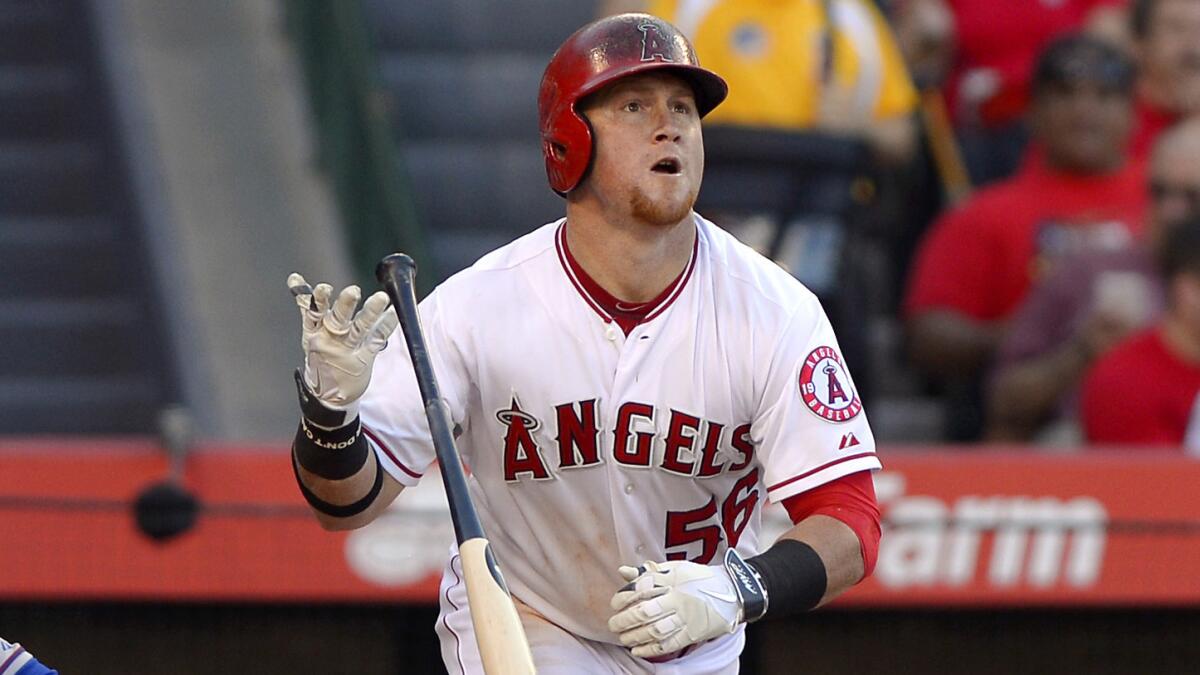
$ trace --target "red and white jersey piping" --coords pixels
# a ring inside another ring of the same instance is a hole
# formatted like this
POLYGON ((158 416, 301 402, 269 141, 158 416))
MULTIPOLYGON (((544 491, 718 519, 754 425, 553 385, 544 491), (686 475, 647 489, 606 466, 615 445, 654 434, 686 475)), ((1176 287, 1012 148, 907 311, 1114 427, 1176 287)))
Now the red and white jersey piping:
MULTIPOLYGON (((558 227, 555 236, 555 247, 562 269, 575 289, 589 307, 607 323, 613 322, 614 318, 592 294, 587 290, 586 285, 573 268, 568 256, 566 233, 567 222, 563 221, 558 227)), ((695 268, 699 243, 699 234, 697 232, 688 261, 682 274, 673 282, 673 286, 659 304, 647 313, 642 323, 651 321, 670 307, 684 290, 695 268)))

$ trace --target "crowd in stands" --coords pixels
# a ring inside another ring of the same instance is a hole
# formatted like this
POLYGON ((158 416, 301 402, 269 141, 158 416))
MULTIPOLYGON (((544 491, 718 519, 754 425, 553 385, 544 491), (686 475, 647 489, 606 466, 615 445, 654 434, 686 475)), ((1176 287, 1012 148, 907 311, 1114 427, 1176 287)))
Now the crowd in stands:
MULTIPOLYGON (((602 12, 648 11, 669 19, 691 37, 703 62, 730 80, 730 99, 705 122, 709 129, 728 126, 855 139, 869 149, 873 238, 838 237, 839 254, 850 258, 880 244, 892 274, 877 289, 894 294, 884 309, 904 329, 904 363, 947 408, 941 440, 1014 442, 1064 446, 1119 444, 1200 448, 1200 82, 1200 0, 1172 0, 606 0, 602 12)), ((803 280, 805 272, 779 259, 803 280)))

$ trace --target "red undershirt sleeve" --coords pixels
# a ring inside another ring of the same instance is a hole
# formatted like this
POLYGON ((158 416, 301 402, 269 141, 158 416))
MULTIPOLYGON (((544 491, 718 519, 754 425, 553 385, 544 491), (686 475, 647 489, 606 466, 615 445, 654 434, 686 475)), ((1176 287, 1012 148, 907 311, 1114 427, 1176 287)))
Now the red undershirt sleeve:
POLYGON ((864 567, 863 579, 871 575, 875 566, 881 534, 880 515, 870 471, 859 471, 839 478, 785 499, 782 503, 794 524, 814 515, 825 515, 841 521, 853 530, 859 539, 864 567))

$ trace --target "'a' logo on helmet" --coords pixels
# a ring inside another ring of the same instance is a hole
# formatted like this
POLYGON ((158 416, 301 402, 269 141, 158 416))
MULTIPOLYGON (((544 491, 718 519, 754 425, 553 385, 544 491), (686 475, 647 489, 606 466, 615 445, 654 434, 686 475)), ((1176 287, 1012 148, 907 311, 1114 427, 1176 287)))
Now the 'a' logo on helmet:
POLYGON ((672 62, 670 46, 670 40, 662 35, 658 25, 648 22, 640 24, 638 28, 642 33, 642 50, 641 61, 645 62, 657 60, 668 62, 672 62))

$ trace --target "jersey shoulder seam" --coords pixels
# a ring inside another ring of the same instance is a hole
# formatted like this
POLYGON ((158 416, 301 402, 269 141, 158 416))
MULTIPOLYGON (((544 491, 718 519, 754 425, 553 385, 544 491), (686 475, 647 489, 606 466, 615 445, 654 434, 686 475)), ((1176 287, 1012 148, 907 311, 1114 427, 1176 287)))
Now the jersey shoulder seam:
POLYGON ((561 220, 543 226, 513 241, 482 256, 473 264, 464 271, 472 270, 477 272, 504 271, 521 266, 553 249, 555 245, 553 232, 561 220), (538 237, 544 237, 544 241, 536 244, 530 242, 538 237), (527 249, 520 252, 519 256, 513 255, 520 249, 527 249), (500 264, 500 258, 509 259, 500 264), (548 234, 547 229, 551 230, 548 234))
POLYGON ((552 231, 542 244, 531 243, 527 240, 546 234, 541 231, 551 226, 547 225, 484 255, 470 266, 455 273, 438 285, 436 291, 453 293, 459 288, 465 287, 469 288, 479 277, 490 274, 509 272, 528 264, 554 250, 552 231), (514 255, 513 248, 528 248, 514 255), (522 243, 528 243, 527 247, 518 246, 522 243))
MULTIPOLYGON (((811 290, 785 270, 780 268, 764 256, 758 254, 762 261, 747 261, 748 265, 759 264, 763 269, 762 274, 770 278, 778 275, 778 283, 795 288, 795 301, 785 302, 774 294, 766 292, 763 287, 752 279, 742 275, 738 269, 728 261, 728 255, 730 246, 747 246, 731 235, 723 232, 723 235, 733 241, 724 245, 723 255, 717 255, 715 250, 708 256, 714 265, 719 265, 724 271, 724 276, 749 289, 754 295, 784 311, 786 318, 785 323, 790 321, 795 312, 799 311, 815 297, 811 290)), ((711 232, 707 237, 709 241, 709 246, 715 246, 711 232)), ((716 229, 716 225, 710 225, 710 229, 716 229)))

